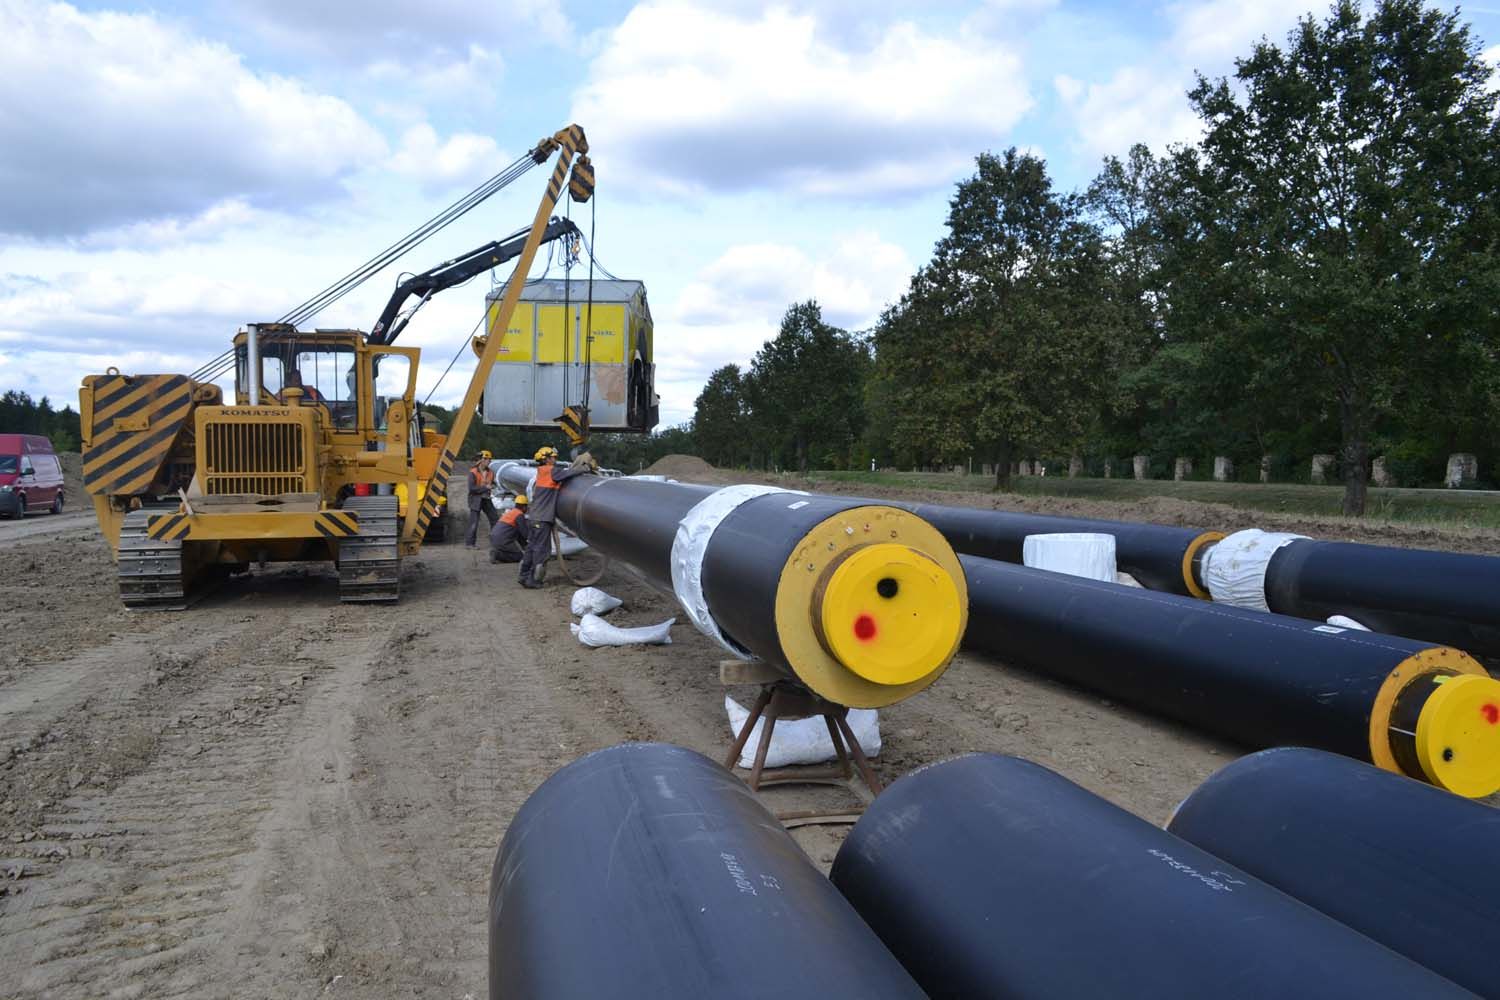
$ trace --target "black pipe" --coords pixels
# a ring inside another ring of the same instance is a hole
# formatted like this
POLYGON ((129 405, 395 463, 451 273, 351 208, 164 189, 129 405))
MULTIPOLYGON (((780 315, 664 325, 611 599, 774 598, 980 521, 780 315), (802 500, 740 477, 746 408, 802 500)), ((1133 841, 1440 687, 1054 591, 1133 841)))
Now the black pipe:
POLYGON ((1273 554, 1266 571, 1265 598, 1271 611, 1322 621, 1335 614, 1345 615, 1376 631, 1408 636, 1449 645, 1487 658, 1500 658, 1500 559, 1489 556, 1304 539, 1288 543, 1273 554))
POLYGON ((1177 808, 1168 830, 1480 995, 1500 996, 1494 949, 1500 942, 1500 811, 1343 757, 1303 748, 1279 748, 1244 757, 1217 771, 1177 808))
MULTIPOLYGON (((1346 615, 1374 630, 1451 646, 1479 656, 1500 660, 1500 557, 1307 539, 1298 539, 1276 550, 1267 567, 1263 597, 1272 612, 1323 622, 1334 614, 1346 615)), ((961 554, 1021 564, 1026 535, 1065 532, 1109 534, 1115 538, 1117 567, 1150 589, 1206 599, 1210 596, 1202 575, 1203 561, 1223 533, 1151 524, 1063 517, 894 501, 935 526, 961 554)))
MULTIPOLYGON (((855 707, 878 708, 917 693, 939 677, 959 647, 966 618, 967 599, 958 558, 939 532, 908 511, 849 498, 779 491, 749 498, 728 512, 711 532, 701 557, 701 592, 718 631, 738 650, 761 658, 831 702, 855 707)), ((694 485, 583 475, 562 482, 558 498, 557 517, 596 550, 632 566, 657 587, 674 593, 673 559, 680 523, 716 489, 694 485)), ((497 474, 508 487, 523 491, 533 470, 523 465, 501 465, 497 474)))
POLYGON ((501 843, 491 878, 489 904, 489 995, 492 1000, 647 998, 920 998, 923 993, 747 786, 716 764, 690 750, 662 744, 625 744, 589 755, 560 769, 535 791, 516 814, 501 843))
POLYGON ((1455 694, 1469 699, 1478 690, 1499 701, 1500 683, 1488 677, 1478 663, 1459 651, 1393 636, 1339 629, 1291 618, 964 556, 971 605, 966 644, 1016 664, 1066 680, 1250 746, 1307 745, 1367 760, 1406 773, 1468 795, 1483 796, 1500 789, 1500 750, 1493 733, 1458 715, 1455 694), (1435 681, 1458 674, 1474 675, 1463 690, 1436 688, 1435 681), (1398 725, 1413 706, 1429 724, 1419 731, 1398 725))
POLYGON ((1195 559, 1214 541, 1223 537, 1222 533, 1152 524, 1060 517, 929 504, 894 503, 917 514, 938 529, 958 553, 1022 565, 1024 540, 1029 535, 1055 533, 1103 533, 1115 537, 1116 566, 1150 589, 1203 598, 1208 596, 1194 571, 1195 559))
POLYGON ((1468 996, 1459 987, 1260 881, 1036 764, 1015 758, 978 753, 933 765, 901 778, 880 795, 853 828, 834 861, 831 879, 930 996, 964 998, 1192 997, 1221 999, 1286 997, 1355 998, 1468 996))

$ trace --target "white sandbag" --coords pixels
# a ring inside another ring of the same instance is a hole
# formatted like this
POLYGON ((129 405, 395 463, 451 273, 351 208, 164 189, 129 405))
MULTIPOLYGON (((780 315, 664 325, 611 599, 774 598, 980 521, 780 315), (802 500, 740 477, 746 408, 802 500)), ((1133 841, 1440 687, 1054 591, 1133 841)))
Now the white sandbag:
MULTIPOLYGON (((778 720, 774 729, 765 764, 769 768, 820 763, 837 759, 837 754, 828 733, 827 725, 821 715, 799 720, 778 720)), ((878 757, 881 747, 877 710, 850 709, 847 714, 847 721, 865 755, 870 758, 878 757)), ((739 759, 739 767, 752 768, 765 722, 764 716, 756 723, 739 759)), ((749 715, 748 710, 726 695, 725 706, 732 737, 737 737, 749 715)))
POLYGON ((589 546, 580 537, 560 532, 555 533, 556 543, 563 557, 568 558, 588 550, 589 546))
POLYGON ((571 599, 571 610, 574 615, 581 616, 590 614, 602 615, 621 606, 623 601, 595 587, 585 587, 575 591, 571 599))
POLYGON ((580 623, 570 623, 570 629, 582 644, 591 647, 622 646, 642 644, 671 644, 669 630, 675 621, 675 617, 657 625, 629 628, 614 626, 595 614, 586 614, 580 623))
POLYGON ((1343 615, 1336 614, 1325 619, 1328 625, 1349 629, 1364 631, 1371 631, 1368 627, 1353 619, 1343 615))
POLYGON ((1139 589, 1145 589, 1141 583, 1136 578, 1130 574, 1117 571, 1115 575, 1115 582, 1122 586, 1139 589))
POLYGON ((1025 566, 1106 582, 1116 582, 1116 549, 1114 535, 1098 533, 1051 533, 1026 536, 1023 542, 1023 562, 1025 566))

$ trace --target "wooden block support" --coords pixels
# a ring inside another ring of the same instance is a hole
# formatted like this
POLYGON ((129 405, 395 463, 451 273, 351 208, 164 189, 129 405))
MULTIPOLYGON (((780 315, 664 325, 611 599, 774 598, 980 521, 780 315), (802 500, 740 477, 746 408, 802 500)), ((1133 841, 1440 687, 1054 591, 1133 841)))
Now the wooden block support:
POLYGON ((786 679, 786 675, 762 660, 745 661, 733 659, 719 661, 721 685, 727 686, 756 684, 761 685, 769 684, 786 679))

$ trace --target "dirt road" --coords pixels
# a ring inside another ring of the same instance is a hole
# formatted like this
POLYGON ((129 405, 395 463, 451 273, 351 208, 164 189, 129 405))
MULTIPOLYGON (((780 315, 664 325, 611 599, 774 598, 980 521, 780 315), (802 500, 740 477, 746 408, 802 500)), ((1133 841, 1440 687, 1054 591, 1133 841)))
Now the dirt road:
MULTIPOLYGON (((715 647, 681 622, 669 647, 588 651, 568 635, 568 587, 558 581, 535 593, 515 587, 512 570, 455 545, 430 547, 407 567, 400 606, 341 607, 329 570, 289 568, 231 583, 186 613, 131 615, 118 608, 107 549, 92 528, 63 527, 0 547, 0 606, 7 608, 0 654, 0 988, 3 997, 476 997, 485 994, 487 880, 497 844, 520 802, 553 770, 583 753, 624 740, 668 740, 720 757, 728 742, 715 647)), ((1156 822, 1234 749, 1022 672, 963 656, 930 691, 882 713, 881 773, 890 779, 918 765, 971 749, 1015 753, 1039 760, 1156 822)), ((670 618, 676 607, 620 569, 611 569, 601 585, 627 601, 614 620, 627 626, 670 618)), ((828 867, 843 831, 805 828, 795 833, 815 862, 828 867)), ((790 788, 772 791, 774 809, 828 805, 827 793, 790 788)))

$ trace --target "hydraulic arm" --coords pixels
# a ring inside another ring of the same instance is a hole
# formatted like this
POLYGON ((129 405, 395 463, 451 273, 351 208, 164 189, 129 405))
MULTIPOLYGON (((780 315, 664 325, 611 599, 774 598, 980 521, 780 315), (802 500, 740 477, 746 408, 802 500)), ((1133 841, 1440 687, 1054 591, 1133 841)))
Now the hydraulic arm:
MULTIPOLYGON (((502 240, 493 241, 426 271, 406 278, 399 283, 370 332, 369 343, 373 345, 388 345, 394 342, 418 309, 436 293, 463 283, 520 255, 530 234, 529 228, 502 240), (414 296, 420 297, 415 306, 403 315, 401 310, 407 300, 414 296)), ((553 218, 542 232, 540 243, 549 243, 566 236, 581 237, 579 229, 569 219, 553 218)))

